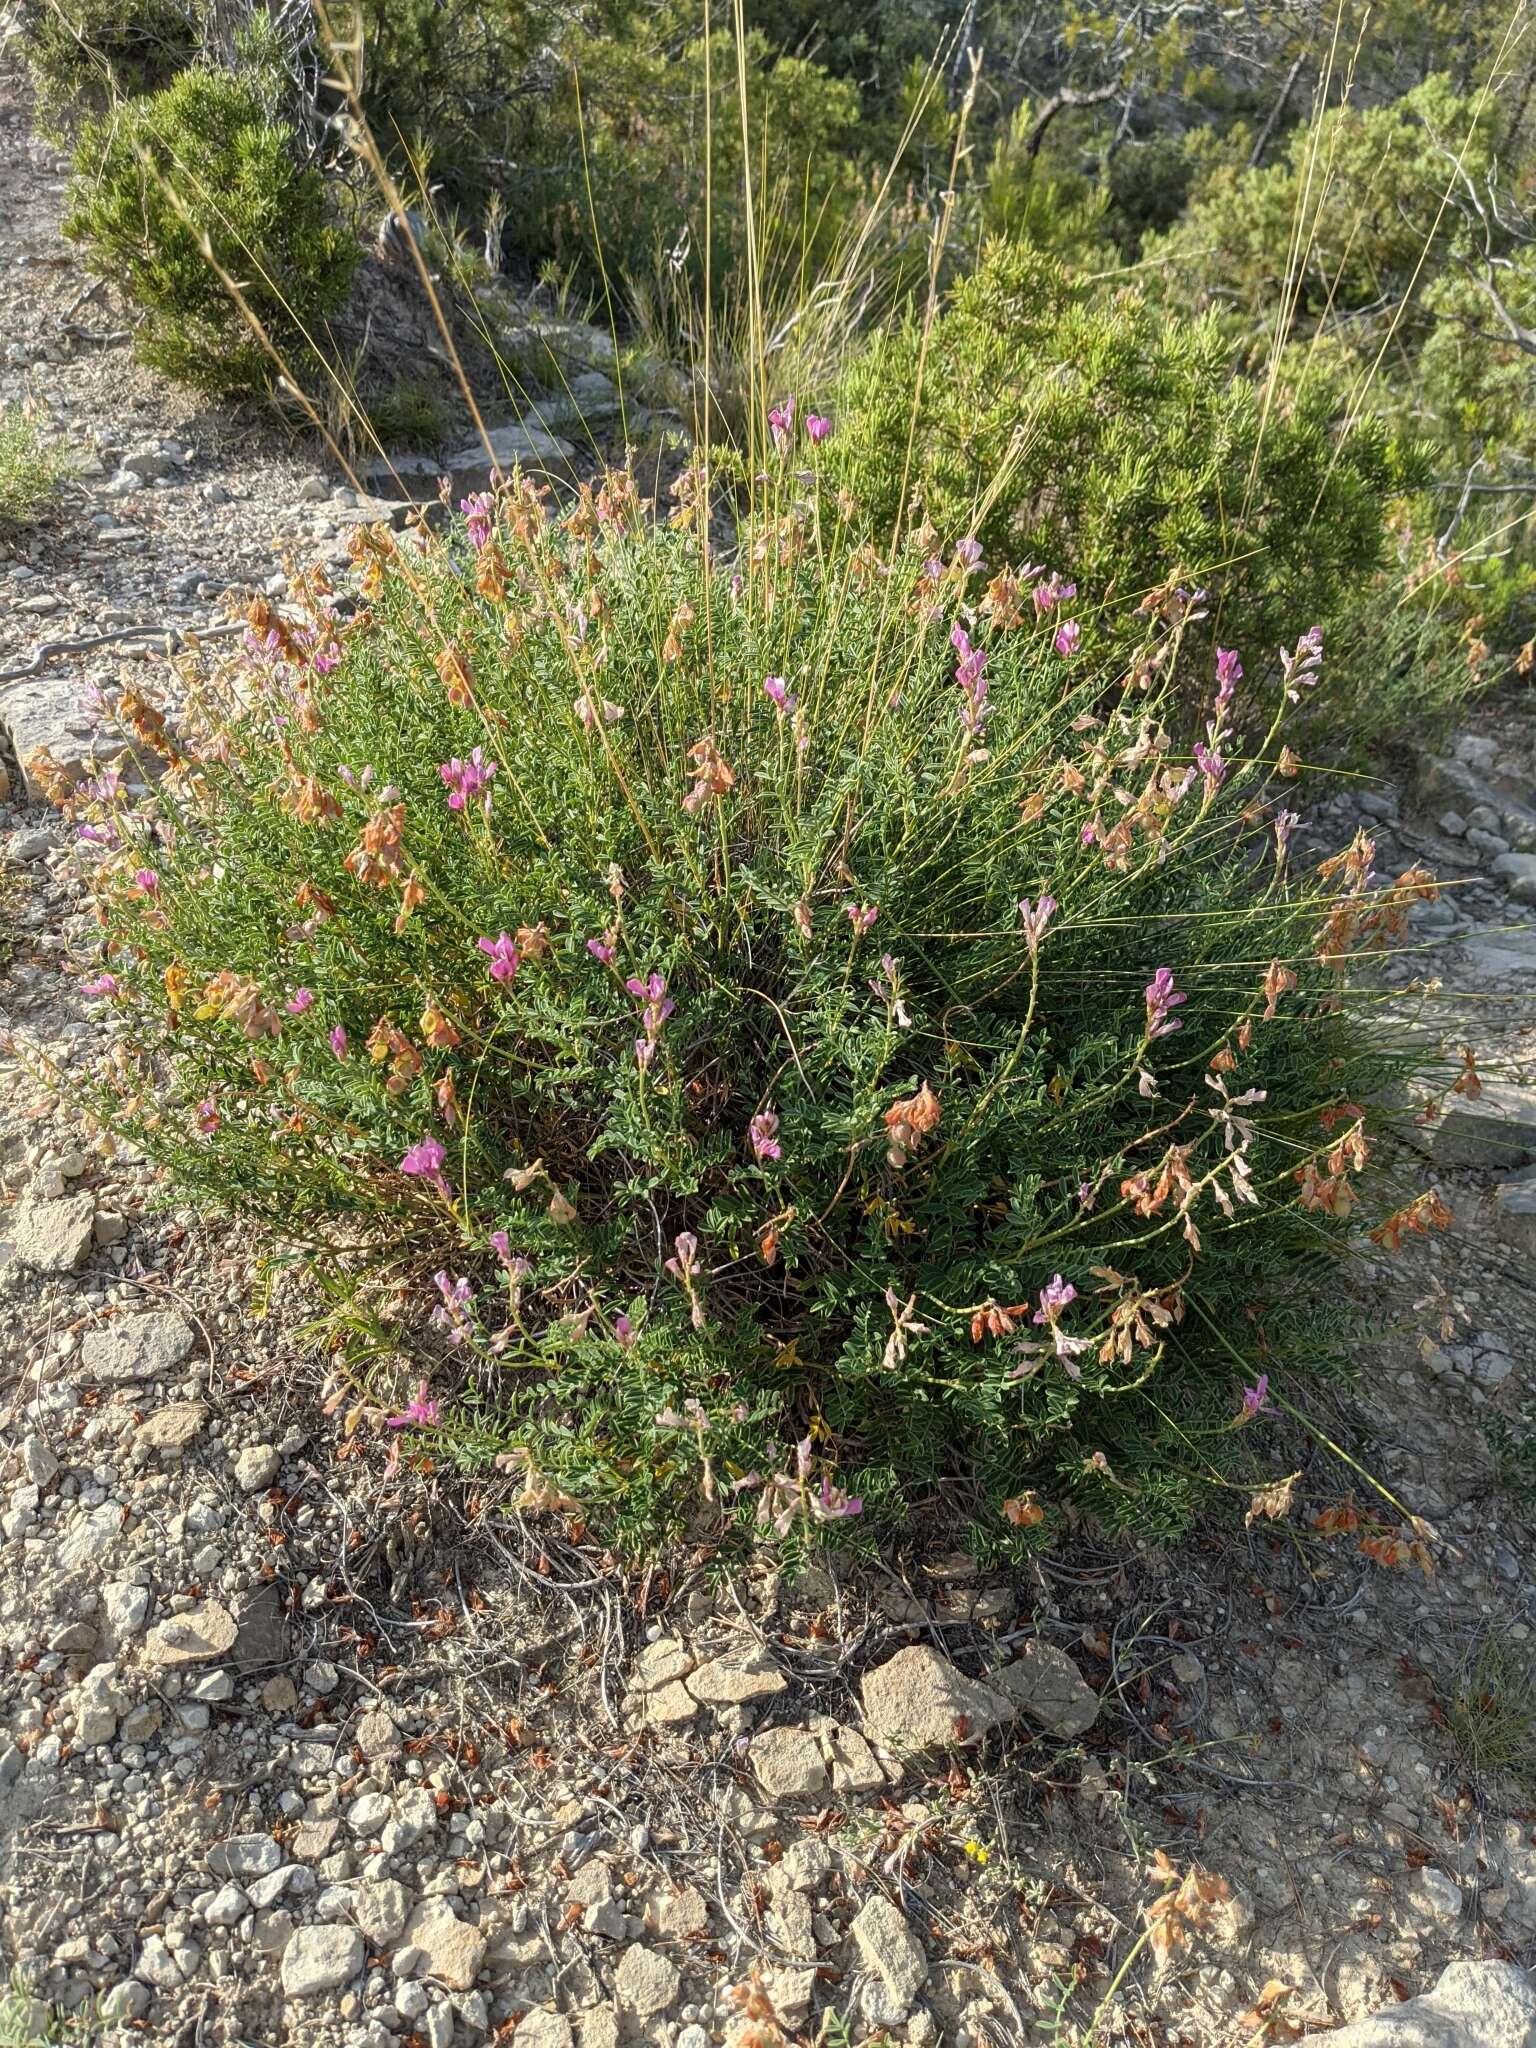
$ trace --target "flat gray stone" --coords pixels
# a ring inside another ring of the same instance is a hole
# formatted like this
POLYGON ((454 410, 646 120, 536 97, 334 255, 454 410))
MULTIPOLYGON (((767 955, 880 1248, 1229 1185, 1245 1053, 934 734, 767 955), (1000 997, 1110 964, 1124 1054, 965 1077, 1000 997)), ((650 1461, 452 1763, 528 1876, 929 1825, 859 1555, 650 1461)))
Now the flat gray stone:
POLYGON ((1536 1088, 1495 1080, 1485 1080, 1477 1100, 1453 1094, 1439 1118, 1425 1129, 1431 1156, 1437 1164, 1497 1168, 1509 1171, 1536 1162, 1536 1088))
POLYGON ((159 1382, 171 1377, 191 1351, 195 1340, 193 1328, 186 1318, 174 1311, 153 1311, 119 1317, 87 1331, 82 1344, 81 1361, 87 1375, 102 1380, 159 1382))
POLYGON ((1536 1172, 1527 1172, 1502 1183, 1494 1190, 1494 1228, 1501 1241, 1529 1257, 1536 1258, 1536 1172))
POLYGON ((899 1907, 879 1893, 868 1901, 851 1925, 863 1961, 875 1972, 893 2004, 903 2016, 926 1981, 929 1965, 923 1948, 899 1907))
POLYGON ((1325 2034, 1308 2035, 1305 2040, 1332 2048, 1536 2048, 1536 1992, 1525 1972, 1509 1962, 1462 1960, 1450 1963, 1431 1992, 1325 2034))
POLYGON ((24 1197, 9 1220, 8 1233, 13 1259, 21 1266, 43 1273, 73 1273, 83 1265, 93 1245, 94 1203, 92 1196, 82 1193, 55 1200, 34 1201, 24 1197))
POLYGON ((281 1969, 281 1988, 288 1997, 311 1997, 339 1989, 361 1970, 364 1959, 364 1939, 356 1929, 341 1923, 296 1928, 283 1950, 281 1969))
POLYGON ((1015 1661, 990 1673, 990 1682, 1014 1700, 1025 1716, 1061 1739, 1073 1739, 1091 1727, 1099 1714, 1099 1696, 1086 1684, 1072 1659, 1056 1646, 1037 1639, 1024 1643, 1015 1661))
POLYGON ((150 1414, 137 1430, 135 1440, 141 1446, 179 1458, 190 1448, 202 1431, 208 1419, 208 1410, 201 1401, 184 1401, 166 1405, 150 1414))
POLYGON ((171 1669, 215 1662, 227 1655, 235 1645, 237 1630, 234 1617, 217 1602, 207 1601, 184 1613, 168 1617, 150 1629, 146 1638, 146 1656, 152 1664, 171 1669))

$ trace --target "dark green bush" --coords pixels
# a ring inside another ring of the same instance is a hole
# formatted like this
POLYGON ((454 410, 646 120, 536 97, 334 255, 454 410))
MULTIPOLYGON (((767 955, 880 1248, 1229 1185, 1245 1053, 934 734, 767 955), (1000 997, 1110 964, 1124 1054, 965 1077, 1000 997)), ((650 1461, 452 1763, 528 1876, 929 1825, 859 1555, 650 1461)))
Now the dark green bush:
POLYGON ((85 121, 108 114, 119 100, 159 92, 196 59, 203 30, 203 10, 196 0, 25 0, 20 13, 21 45, 34 79, 39 121, 50 134, 75 134, 85 121))
POLYGON ((226 286, 226 277, 239 286, 250 315, 301 378, 317 371, 311 348, 326 318, 345 304, 359 251, 353 236, 333 221, 320 170, 302 162, 294 132, 266 116, 261 82, 245 75, 198 69, 186 71, 164 91, 121 108, 114 118, 89 125, 81 138, 64 233, 85 245, 89 266, 117 282, 144 315, 135 344, 143 360, 200 389, 217 394, 256 393, 272 386, 278 369, 226 286))
MULTIPOLYGON (((319 584, 304 626, 255 607, 248 650, 205 688, 194 745, 137 811, 96 789, 106 954, 89 991, 122 1007, 119 1116, 190 1191, 266 1220, 351 1281, 338 1367, 353 1374, 359 1422, 432 1432, 427 1448, 522 1465, 532 1504, 574 1500, 637 1542, 702 1512, 778 1532, 863 1509, 871 1527, 953 1483, 987 1544, 1075 1505, 1107 1524, 1171 1535, 1221 1483, 1265 1477, 1264 1386, 1290 1399, 1341 1329, 1334 1285, 1381 1058, 1339 997, 1350 952, 1398 932, 1419 877, 1376 890, 1365 844, 1304 876, 1286 853, 1295 784, 1273 778, 1292 701, 1278 684, 1250 707, 1268 736, 1249 752, 1231 738, 1242 690, 1230 655, 1201 677, 1197 744, 1168 738, 1169 691, 1127 682, 1107 631, 1034 603, 1031 582, 902 555, 822 561, 795 495, 803 444, 785 428, 769 506, 738 563, 702 556, 691 512, 672 531, 647 522, 623 476, 552 521, 526 482, 433 537, 360 536, 363 610, 339 625, 319 584)), ((1185 660, 1185 612, 1140 622, 1158 674, 1185 660)), ((1291 663, 1290 694, 1314 688, 1319 655, 1308 635, 1291 663)), ((130 703, 126 718, 157 745, 153 713, 130 703)))
MULTIPOLYGON (((820 477, 829 490, 847 489, 859 508, 856 529, 888 539, 908 506, 949 540, 973 533, 990 553, 1041 561, 1129 620, 1141 598, 1171 578, 1209 591, 1209 637, 1245 647, 1256 663, 1293 638, 1296 619, 1333 626, 1387 557, 1389 501, 1425 476, 1424 458, 1369 415, 1346 427, 1338 394, 1320 378, 1267 404, 1261 387, 1231 372, 1229 344, 1215 320, 1187 321, 1151 304, 1132 286, 1106 291, 1072 275, 1054 258, 1013 244, 997 244, 941 311, 926 342, 916 325, 879 336, 848 370, 833 407, 837 428, 824 449, 820 477)), ((1346 721, 1369 708, 1332 698, 1329 708, 1346 721)))

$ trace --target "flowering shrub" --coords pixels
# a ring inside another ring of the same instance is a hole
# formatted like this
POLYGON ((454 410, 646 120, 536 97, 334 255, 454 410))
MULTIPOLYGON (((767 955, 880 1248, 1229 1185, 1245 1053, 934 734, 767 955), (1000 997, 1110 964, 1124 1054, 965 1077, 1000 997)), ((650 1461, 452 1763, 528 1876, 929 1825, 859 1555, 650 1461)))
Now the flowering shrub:
MULTIPOLYGON (((1176 593, 1145 626, 1133 666, 1103 666, 1060 578, 982 560, 978 548, 822 559, 809 514, 765 515, 733 562, 703 552, 703 481, 685 475, 670 530, 614 474, 558 516, 527 480, 467 502, 443 530, 355 537, 361 608, 345 620, 317 572, 299 624, 256 602, 244 652, 203 680, 185 744, 136 696, 121 711, 164 769, 157 793, 134 810, 111 781, 91 787, 81 821, 98 863, 104 954, 87 987, 122 1013, 115 1111, 174 1175, 347 1268, 367 1308, 353 1411, 406 1453, 510 1458, 527 1471, 527 1501, 606 1513, 635 1540, 703 1512, 779 1536, 825 1524, 869 1529, 945 1485, 996 1541, 1077 1511, 1167 1536, 1216 1483, 1265 1478, 1268 1421, 1338 1320, 1324 1276, 1346 1246, 1380 1061, 1339 996, 1353 950, 1399 933, 1423 875, 1376 887, 1363 838, 1312 875, 1296 871, 1285 719, 1319 681, 1321 643, 1303 633, 1246 751, 1233 738, 1243 661, 1227 649, 1203 680, 1199 728, 1176 738, 1163 721, 1196 611, 1176 593)), ((782 407, 778 473, 791 485, 807 429, 782 407)))

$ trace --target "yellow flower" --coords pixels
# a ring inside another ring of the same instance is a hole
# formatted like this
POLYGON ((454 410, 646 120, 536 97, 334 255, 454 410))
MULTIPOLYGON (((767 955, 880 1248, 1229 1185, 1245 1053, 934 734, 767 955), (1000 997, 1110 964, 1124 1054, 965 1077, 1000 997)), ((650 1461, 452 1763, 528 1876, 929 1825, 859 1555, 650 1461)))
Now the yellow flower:
POLYGON ((969 1839, 963 1844, 965 1854, 980 1866, 985 1866, 989 1860, 989 1851, 984 1845, 973 1839, 969 1839))

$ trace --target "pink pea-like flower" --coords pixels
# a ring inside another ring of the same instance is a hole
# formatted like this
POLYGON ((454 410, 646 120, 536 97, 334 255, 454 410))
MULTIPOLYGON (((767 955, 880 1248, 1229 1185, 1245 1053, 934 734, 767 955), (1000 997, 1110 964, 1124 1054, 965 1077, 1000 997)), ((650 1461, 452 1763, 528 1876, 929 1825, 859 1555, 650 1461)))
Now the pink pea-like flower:
POLYGON ((460 500, 460 512, 465 516, 470 544, 478 551, 483 550, 489 543, 492 530, 492 501, 487 493, 477 493, 460 500))
POLYGON ((1059 1272, 1040 1290, 1038 1307, 1033 1317, 1034 1323, 1042 1325, 1053 1324, 1069 1304, 1077 1298, 1077 1291, 1074 1285, 1065 1281, 1059 1272))
POLYGON ((214 1097, 208 1096, 199 1101, 194 1107, 194 1119, 197 1129, 204 1135, 212 1135, 217 1129, 221 1121, 214 1097))
POLYGON ((329 1045, 336 1058, 343 1059, 347 1056, 348 1046, 348 1038, 345 1028, 337 1023, 329 1034, 329 1045))
POLYGON ((1197 742, 1192 750, 1195 764, 1204 778, 1209 791, 1213 791, 1220 786, 1228 771, 1228 763, 1214 746, 1209 746, 1202 742, 1197 742))
POLYGON ((400 1172, 410 1177, 439 1178, 446 1157, 445 1149, 441 1142, 430 1136, 425 1136, 406 1151, 400 1163, 400 1172))
POLYGON ((1218 648, 1216 652, 1216 672, 1218 687, 1215 703, 1218 710, 1222 710, 1230 703, 1244 672, 1242 663, 1236 651, 1218 648))
POLYGON ((782 712, 795 710, 796 699, 790 691, 784 678, 776 675, 769 675, 765 680, 763 686, 764 693, 775 706, 782 712))
POLYGON ((1168 967, 1159 967, 1145 991, 1147 1019, 1146 1028, 1148 1037, 1154 1039, 1165 1037, 1182 1028, 1181 1021, 1172 1017, 1171 1011, 1188 1000, 1187 994, 1176 989, 1172 972, 1168 967))
POLYGON ((109 972, 105 972, 89 980, 82 983, 82 993, 88 997, 99 998, 116 996, 120 990, 120 985, 116 977, 109 972))
POLYGON ((142 867, 135 871, 132 883, 133 890, 142 896, 153 897, 158 893, 160 882, 158 872, 152 868, 142 867))
POLYGON ((1056 652, 1063 657, 1070 657, 1077 652, 1081 637, 1081 630, 1077 620, 1065 620, 1057 630, 1053 642, 1056 652))
POLYGON ((782 405, 771 408, 768 414, 768 423, 776 446, 781 450, 786 447, 793 434, 795 414, 795 399, 789 396, 782 405))
POLYGON ((752 1119, 749 1128, 749 1136, 755 1158, 760 1162, 772 1160, 776 1161, 782 1159, 782 1150, 778 1137, 780 1120, 777 1114, 770 1110, 759 1111, 752 1119))
POLYGON ((807 415, 806 424, 807 433, 811 442, 818 445, 827 439, 832 432, 833 424, 830 417, 811 412, 807 415))
POLYGON ((635 1340, 633 1325, 629 1316, 622 1313, 615 1317, 613 1327, 614 1336, 619 1345, 626 1350, 632 1348, 635 1340))
POLYGON ((856 933, 862 935, 868 932, 877 921, 880 913, 878 905, 848 903, 843 906, 844 913, 849 919, 856 933))
POLYGON ((449 792, 448 801, 450 809, 461 812, 478 799, 486 815, 490 814, 492 800, 489 785, 498 771, 497 763, 485 759, 482 748, 476 746, 467 759, 453 758, 439 765, 439 775, 449 792))
POLYGON ((1058 604, 1070 600, 1076 593, 1076 583, 1064 581, 1058 573, 1053 572, 1035 585, 1032 595, 1037 617, 1042 617, 1058 604))
POLYGON ((602 965, 611 966, 615 957, 617 933, 610 929, 603 934, 601 938, 591 938, 586 943, 588 953, 602 965))
POLYGON ((981 564, 983 557, 982 547, 976 536, 966 536, 957 542, 954 552, 954 562, 967 574, 974 572, 981 564))
POLYGON ((440 1402, 428 1397, 427 1382, 423 1380, 418 1383, 417 1392, 400 1414, 385 1418, 386 1427, 396 1430, 411 1427, 432 1427, 438 1424, 440 1413, 440 1402))
POLYGON ((1268 1397, 1268 1374, 1260 1374, 1255 1385, 1251 1387, 1244 1386, 1241 1391, 1241 1408, 1233 1426, 1240 1426, 1265 1413, 1272 1412, 1268 1397))
POLYGON ((304 986, 295 990, 285 1007, 288 1013, 294 1015, 301 1015, 311 1007, 315 999, 313 991, 304 986))
POLYGON ((488 956, 490 963, 488 971, 492 979, 502 984, 510 983, 516 976, 520 963, 520 957, 513 939, 503 931, 495 937, 480 937, 477 941, 477 948, 488 956))
POLYGON ((1036 953, 1048 923, 1058 907, 1057 900, 1048 894, 1042 894, 1033 907, 1028 898, 1019 899, 1018 907, 1027 945, 1032 955, 1036 953))

